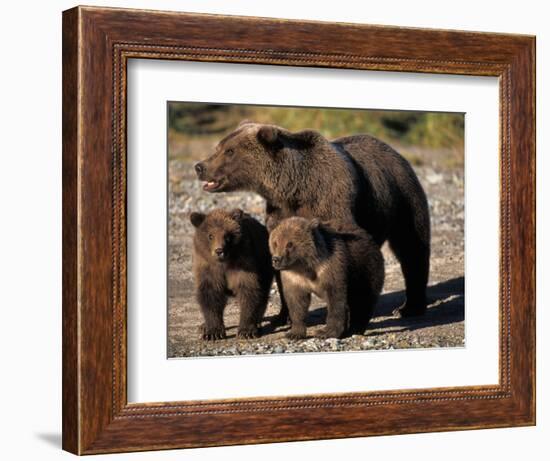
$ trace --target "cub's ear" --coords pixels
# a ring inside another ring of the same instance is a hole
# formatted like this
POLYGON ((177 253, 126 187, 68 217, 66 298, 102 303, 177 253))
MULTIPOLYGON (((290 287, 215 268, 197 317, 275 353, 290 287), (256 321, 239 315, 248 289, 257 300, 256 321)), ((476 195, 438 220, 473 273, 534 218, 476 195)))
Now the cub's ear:
POLYGON ((235 209, 230 212, 231 217, 237 222, 239 222, 242 220, 244 213, 242 209, 235 209))
POLYGON ((272 216, 270 216, 266 218, 266 222, 265 224, 269 234, 271 234, 280 223, 281 221, 278 219, 272 216))
POLYGON ((320 220, 317 218, 315 218, 310 221, 309 226, 311 230, 315 230, 319 228, 320 224, 320 220))
POLYGON ((268 125, 264 125, 258 130, 257 137, 260 142, 265 145, 274 145, 279 140, 280 130, 276 126, 268 125))
POLYGON ((205 214, 197 212, 192 212, 190 215, 190 221, 194 227, 198 228, 203 222, 206 216, 205 214))

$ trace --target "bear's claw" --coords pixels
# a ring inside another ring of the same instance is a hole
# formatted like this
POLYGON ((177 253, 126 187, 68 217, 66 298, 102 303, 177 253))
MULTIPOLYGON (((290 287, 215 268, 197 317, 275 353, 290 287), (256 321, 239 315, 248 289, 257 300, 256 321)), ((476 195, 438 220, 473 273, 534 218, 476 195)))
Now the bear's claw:
POLYGON ((239 329, 237 333, 237 338, 242 339, 252 339, 257 338, 260 336, 259 332, 257 328, 242 328, 244 329, 239 329))
POLYGON ((210 341, 211 340, 217 340, 226 339, 226 335, 225 328, 221 327, 211 328, 207 329, 204 324, 199 326, 199 333, 202 340, 210 341))
POLYGON ((301 332, 296 332, 290 331, 284 336, 288 339, 293 340, 299 340, 304 339, 306 338, 306 334, 301 332))
POLYGON ((406 303, 393 310, 392 314, 396 317, 401 318, 408 318, 421 316, 425 314, 427 307, 425 303, 420 305, 416 304, 412 305, 406 303))
POLYGON ((320 339, 339 338, 340 338, 344 335, 343 334, 339 334, 335 331, 324 328, 316 332, 315 336, 320 339))

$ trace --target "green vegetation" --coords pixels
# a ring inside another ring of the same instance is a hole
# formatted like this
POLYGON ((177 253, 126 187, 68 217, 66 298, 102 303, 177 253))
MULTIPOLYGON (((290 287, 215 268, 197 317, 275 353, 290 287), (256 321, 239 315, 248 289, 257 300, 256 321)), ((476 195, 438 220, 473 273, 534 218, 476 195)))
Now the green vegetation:
POLYGON ((245 119, 263 123, 270 123, 282 126, 292 131, 297 131, 309 128, 317 130, 329 139, 351 134, 368 133, 402 149, 404 154, 418 164, 422 164, 422 157, 416 151, 420 149, 441 149, 452 152, 454 157, 463 155, 464 139, 464 114, 427 112, 310 108, 267 106, 233 105, 173 102, 168 105, 170 157, 195 157, 192 152, 193 146, 197 147, 199 141, 212 143, 234 129, 239 122, 245 119))

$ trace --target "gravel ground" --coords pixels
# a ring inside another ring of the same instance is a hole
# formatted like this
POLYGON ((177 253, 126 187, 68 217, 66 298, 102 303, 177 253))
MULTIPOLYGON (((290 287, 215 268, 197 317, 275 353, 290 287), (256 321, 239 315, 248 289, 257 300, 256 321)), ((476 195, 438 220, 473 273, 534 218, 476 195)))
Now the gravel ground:
MULTIPOLYGON (((364 335, 355 335, 349 338, 323 340, 311 337, 301 341, 289 341, 283 337, 289 326, 273 329, 268 320, 279 311, 279 297, 274 283, 260 339, 242 340, 235 338, 239 307, 232 301, 226 308, 225 317, 228 339, 208 342, 198 340, 198 327, 202 320, 194 295, 191 261, 193 229, 188 218, 190 212, 198 210, 206 212, 216 207, 230 208, 239 207, 263 221, 264 200, 260 197, 249 193, 209 194, 201 190, 201 183, 195 179, 191 163, 171 159, 169 171, 169 256, 168 313, 168 357, 258 354, 280 354, 284 353, 442 347, 463 347, 464 343, 464 193, 463 172, 461 168, 439 167, 437 162, 415 168, 429 198, 432 227, 432 249, 430 283, 428 294, 430 304, 426 315, 418 319, 399 319, 392 316, 391 311, 404 301, 404 285, 399 264, 387 247, 383 247, 386 275, 385 287, 376 308, 375 315, 364 335)), ((308 319, 308 337, 324 324, 327 309, 322 301, 314 297, 308 319)))

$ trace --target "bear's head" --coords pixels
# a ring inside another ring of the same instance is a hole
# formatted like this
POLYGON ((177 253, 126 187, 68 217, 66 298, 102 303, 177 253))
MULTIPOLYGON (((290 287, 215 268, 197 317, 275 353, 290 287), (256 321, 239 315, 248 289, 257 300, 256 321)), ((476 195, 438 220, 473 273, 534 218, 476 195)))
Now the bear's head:
POLYGON ((242 226, 242 222, 244 214, 241 209, 235 209, 231 211, 217 209, 207 214, 196 212, 191 213, 190 218, 192 225, 196 228, 195 239, 195 243, 202 252, 207 254, 216 260, 223 262, 230 259, 238 254, 238 248, 243 237, 242 226))
POLYGON ((317 259, 317 247, 316 242, 318 239, 319 228, 320 224, 318 219, 309 220, 301 217, 292 217, 281 221, 278 225, 271 233, 269 239, 269 245, 272 258, 273 267, 277 270, 283 270, 295 268, 299 266, 309 266, 317 259))
POLYGON ((203 161, 197 163, 194 167, 199 180, 204 181, 203 190, 210 192, 226 192, 240 190, 263 191, 267 185, 273 184, 283 174, 288 174, 288 169, 282 169, 281 164, 285 157, 294 154, 296 150, 306 149, 312 145, 320 136, 316 131, 309 130, 293 133, 278 126, 261 124, 244 121, 239 124, 237 129, 222 139, 217 145, 213 154, 203 161))

